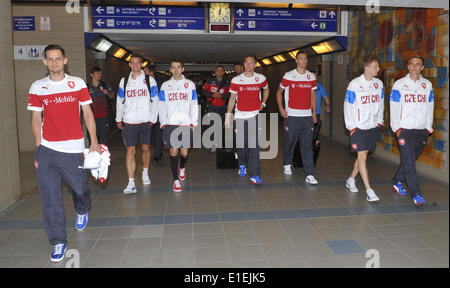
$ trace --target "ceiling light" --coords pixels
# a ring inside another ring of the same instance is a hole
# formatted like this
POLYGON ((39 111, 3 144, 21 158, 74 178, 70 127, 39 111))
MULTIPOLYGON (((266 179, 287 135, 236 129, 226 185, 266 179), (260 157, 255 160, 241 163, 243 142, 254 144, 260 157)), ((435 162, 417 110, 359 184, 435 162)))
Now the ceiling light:
POLYGON ((286 61, 286 59, 281 55, 277 55, 272 57, 276 60, 275 61, 279 63, 282 62, 286 61))
POLYGON ((121 48, 120 48, 112 55, 117 58, 121 58, 125 55, 127 51, 125 49, 121 48))
POLYGON ((301 50, 294 50, 296 51, 292 51, 288 53, 292 58, 292 59, 296 59, 296 57, 297 53, 301 50))
POLYGON ((105 52, 109 50, 113 44, 107 40, 105 39, 100 39, 100 40, 94 48, 100 51, 105 52))
POLYGON ((131 58, 132 54, 128 54, 130 55, 124 60, 127 62, 129 62, 131 58))
POLYGON ((141 67, 146 67, 149 62, 148 61, 144 61, 146 62, 142 63, 141 67))
POLYGON ((269 59, 265 58, 266 59, 262 59, 262 62, 266 65, 271 65, 272 63, 269 59))

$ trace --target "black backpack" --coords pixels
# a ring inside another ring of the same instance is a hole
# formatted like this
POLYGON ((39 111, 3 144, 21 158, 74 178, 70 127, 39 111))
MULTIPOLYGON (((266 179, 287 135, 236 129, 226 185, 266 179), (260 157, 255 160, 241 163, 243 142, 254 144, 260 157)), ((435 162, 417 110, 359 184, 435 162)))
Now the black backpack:
MULTIPOLYGON (((126 88, 129 77, 129 75, 127 75, 126 77, 125 75, 124 82, 124 99, 122 103, 123 104, 125 103, 126 95, 126 88)), ((146 83, 149 93, 150 94, 151 94, 150 81, 150 76, 146 74, 145 75, 145 79, 146 83)), ((150 101, 153 102, 152 98, 150 96, 150 101)))

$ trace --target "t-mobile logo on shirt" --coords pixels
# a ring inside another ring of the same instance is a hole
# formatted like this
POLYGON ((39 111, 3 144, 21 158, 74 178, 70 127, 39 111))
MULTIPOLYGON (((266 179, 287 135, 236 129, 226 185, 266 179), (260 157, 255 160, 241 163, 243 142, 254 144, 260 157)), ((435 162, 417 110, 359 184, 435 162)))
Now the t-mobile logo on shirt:
POLYGON ((49 105, 49 103, 54 103, 58 104, 63 103, 68 103, 78 101, 77 98, 76 98, 72 96, 65 96, 61 97, 56 97, 53 99, 52 100, 48 99, 44 99, 42 100, 45 105, 49 105))

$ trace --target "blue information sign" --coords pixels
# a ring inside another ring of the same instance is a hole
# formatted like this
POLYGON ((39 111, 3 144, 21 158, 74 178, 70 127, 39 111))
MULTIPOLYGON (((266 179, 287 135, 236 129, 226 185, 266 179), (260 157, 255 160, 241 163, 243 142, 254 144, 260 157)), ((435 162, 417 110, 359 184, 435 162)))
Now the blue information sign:
POLYGON ((14 31, 35 31, 35 17, 33 16, 15 16, 13 17, 14 27, 14 31))
POLYGON ((130 29, 153 30, 163 29, 178 30, 205 30, 205 16, 203 8, 171 7, 152 6, 148 7, 94 6, 92 16, 93 29, 130 29))
POLYGON ((234 31, 274 31, 317 32, 337 32, 337 14, 336 9, 280 9, 258 8, 234 8, 234 31))

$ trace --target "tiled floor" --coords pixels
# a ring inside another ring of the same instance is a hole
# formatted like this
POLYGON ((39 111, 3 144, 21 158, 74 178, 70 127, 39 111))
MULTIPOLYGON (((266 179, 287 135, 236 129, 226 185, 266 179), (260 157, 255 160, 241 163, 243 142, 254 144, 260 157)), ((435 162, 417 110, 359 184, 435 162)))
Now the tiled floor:
MULTIPOLYGON (((124 164, 124 151, 116 134, 112 148, 113 156, 108 183, 102 186, 89 179, 93 206, 89 214, 89 225, 83 233, 73 229, 74 208, 69 193, 65 192, 64 202, 68 231, 69 248, 79 251, 81 267, 358 267, 363 268, 372 256, 365 253, 374 248, 379 253, 380 267, 449 267, 449 241, 448 186, 422 177, 421 184, 428 205, 416 209, 408 197, 398 197, 392 193, 390 185, 395 166, 374 157, 369 157, 368 166, 372 184, 381 200, 376 203, 367 203, 361 181, 356 182, 361 192, 351 193, 345 189, 345 180, 350 172, 354 158, 345 146, 322 137, 322 147, 316 170, 319 186, 305 185, 302 169, 296 169, 291 177, 285 177, 282 172, 282 153, 274 160, 261 160, 263 185, 255 187, 248 183, 248 178, 240 178, 235 170, 218 170, 215 166, 215 154, 205 150, 192 150, 189 158, 183 192, 178 194, 171 191, 171 178, 167 153, 159 166, 152 166, 150 173, 152 184, 145 188, 139 185, 137 195, 123 195, 122 190, 127 182, 124 164)), ((21 155, 23 199, 6 211, 0 212, 0 267, 65 267, 71 258, 69 254, 61 264, 52 264, 49 260, 50 247, 42 224, 41 203, 30 154, 25 153, 21 155)), ((140 176, 142 165, 138 162, 137 183, 141 182, 140 176)))

